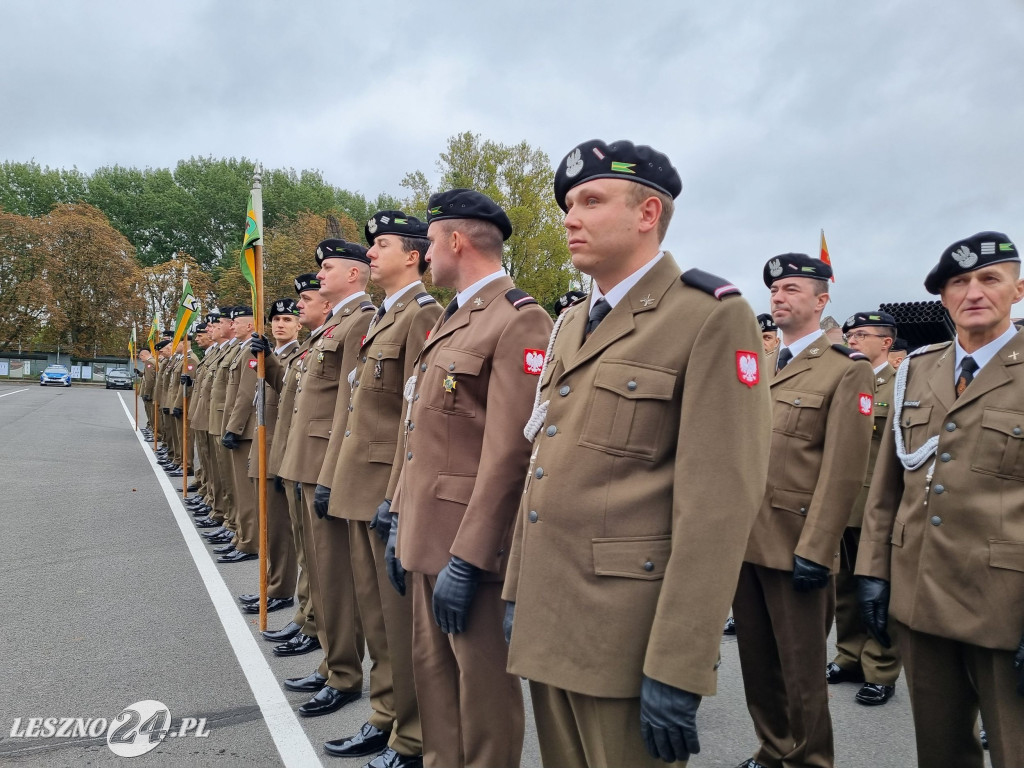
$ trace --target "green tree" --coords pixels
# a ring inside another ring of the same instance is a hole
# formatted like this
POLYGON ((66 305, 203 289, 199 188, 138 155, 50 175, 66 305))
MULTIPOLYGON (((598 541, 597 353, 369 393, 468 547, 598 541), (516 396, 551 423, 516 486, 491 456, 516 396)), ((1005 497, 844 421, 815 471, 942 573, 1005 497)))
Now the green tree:
POLYGON ((33 161, 25 163, 7 162, 0 164, 0 207, 9 212, 27 216, 42 216, 48 214, 55 204, 76 202, 84 199, 87 187, 87 178, 75 168, 70 170, 43 168, 33 161))

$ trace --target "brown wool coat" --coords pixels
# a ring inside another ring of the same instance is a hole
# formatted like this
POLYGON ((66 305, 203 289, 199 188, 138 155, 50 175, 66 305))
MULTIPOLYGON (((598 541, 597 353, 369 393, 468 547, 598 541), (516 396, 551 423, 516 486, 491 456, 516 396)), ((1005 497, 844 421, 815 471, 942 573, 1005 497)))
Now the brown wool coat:
POLYGON ((848 527, 861 528, 864 509, 880 445, 887 433, 886 428, 894 390, 896 369, 886 362, 886 367, 875 376, 874 385, 873 427, 866 475, 863 484, 854 504, 848 527))

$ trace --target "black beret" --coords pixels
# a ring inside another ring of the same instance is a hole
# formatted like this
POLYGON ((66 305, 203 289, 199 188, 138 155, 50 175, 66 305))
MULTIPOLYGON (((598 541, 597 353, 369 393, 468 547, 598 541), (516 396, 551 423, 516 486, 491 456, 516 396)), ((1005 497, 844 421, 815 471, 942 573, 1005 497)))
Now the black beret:
POLYGON ((154 345, 155 350, 160 350, 167 346, 171 344, 171 340, 164 339, 154 345))
POLYGON ((926 289, 929 293, 938 294, 949 278, 994 264, 1005 262, 1020 262, 1020 257, 1014 245, 1005 234, 992 231, 984 231, 953 243, 943 253, 938 263, 928 274, 924 283, 926 289))
POLYGON ((474 190, 458 188, 448 191, 434 194, 429 198, 427 220, 428 224, 436 220, 455 219, 477 219, 496 225, 501 232, 503 240, 507 240, 512 234, 512 225, 505 211, 489 197, 474 190))
POLYGON ((222 318, 222 314, 220 309, 215 309, 210 312, 206 314, 205 318, 207 323, 213 323, 217 322, 222 318))
POLYGON ((626 179, 650 187, 676 199, 682 190, 681 179, 667 156, 646 145, 634 145, 631 141, 619 140, 609 144, 595 139, 580 144, 567 154, 556 170, 554 182, 555 201, 563 211, 567 210, 565 199, 569 190, 585 181, 602 178, 626 179))
POLYGON ((208 327, 208 322, 201 322, 196 325, 195 330, 195 334, 206 332, 208 327))
POLYGON ((231 308, 230 313, 231 320, 233 320, 239 317, 248 316, 253 316, 253 312, 252 308, 244 305, 240 305, 231 308))
POLYGON ((174 335, 174 331, 169 329, 168 329, 161 332, 162 337, 166 339, 173 339, 174 335))
POLYGON ((771 315, 767 313, 757 315, 757 319, 762 333, 769 332, 774 332, 778 330, 778 328, 771 315))
POLYGON ((369 265, 370 261, 367 255, 367 251, 363 246, 340 239, 332 238, 322 241, 317 247, 315 256, 317 265, 322 265, 324 260, 332 258, 341 258, 354 260, 369 265))
POLYGON ((320 283, 315 273, 305 273, 295 278, 294 283, 297 295, 309 290, 319 291, 320 283))
POLYGON ((578 301, 587 297, 587 293, 577 290, 570 290, 556 299, 553 305, 553 311, 556 316, 562 311, 578 301))
POLYGON ((844 334, 848 333, 852 329, 864 327, 890 327, 894 328, 897 326, 894 316, 879 310, 867 312, 859 312, 850 317, 842 326, 842 330, 844 334))
POLYGON ((417 218, 412 216, 407 216, 404 212, 396 210, 385 210, 377 213, 369 219, 364 229, 367 244, 372 245, 377 235, 385 234, 392 234, 403 236, 426 238, 428 225, 417 218))
POLYGON ((909 351, 909 345, 907 341, 900 338, 896 338, 890 348, 890 352, 901 351, 909 351))
POLYGON ((298 316, 299 312, 295 300, 288 298, 277 299, 272 305, 269 315, 271 319, 276 316, 281 315, 291 315, 298 316))
POLYGON ((820 260, 801 253, 786 253, 772 258, 765 265, 763 271, 764 284, 769 287, 778 279, 793 277, 800 277, 823 280, 829 280, 833 274, 832 267, 820 260))

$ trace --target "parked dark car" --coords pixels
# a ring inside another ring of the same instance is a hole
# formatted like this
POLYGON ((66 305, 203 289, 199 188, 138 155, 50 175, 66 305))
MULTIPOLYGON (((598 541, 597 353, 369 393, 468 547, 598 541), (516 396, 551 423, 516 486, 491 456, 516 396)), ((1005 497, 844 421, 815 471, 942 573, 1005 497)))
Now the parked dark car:
POLYGON ((125 389, 129 390, 133 388, 133 379, 129 371, 125 369, 112 369, 107 372, 105 378, 105 389, 125 389))

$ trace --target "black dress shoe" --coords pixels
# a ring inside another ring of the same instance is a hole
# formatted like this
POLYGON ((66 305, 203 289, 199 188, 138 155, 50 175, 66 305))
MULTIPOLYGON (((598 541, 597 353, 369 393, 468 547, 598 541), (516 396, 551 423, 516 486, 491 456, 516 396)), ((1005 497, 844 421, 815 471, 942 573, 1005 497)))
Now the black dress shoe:
POLYGON ((207 538, 207 543, 213 545, 220 545, 229 544, 233 546, 234 536, 229 532, 225 532, 214 537, 207 538))
POLYGON ((221 555, 225 555, 235 551, 234 545, 229 543, 222 546, 215 547, 212 551, 216 554, 221 555))
POLYGON ((284 680, 284 687, 291 691, 310 692, 316 693, 326 685, 327 678, 315 671, 312 674, 301 678, 289 678, 284 680))
POLYGON ((324 744, 325 751, 330 755, 342 757, 358 757, 379 754, 387 745, 390 733, 377 728, 368 722, 362 725, 358 733, 346 738, 329 741, 324 744))
POLYGON ((736 768, 768 768, 768 767, 752 758, 738 765, 736 768))
MULTIPOLYGON (((268 598, 267 603, 267 613, 294 606, 294 598, 268 598)), ((241 606, 242 611, 247 613, 258 614, 260 611, 260 604, 258 600, 253 603, 246 603, 241 606)))
POLYGON ((301 626, 294 622, 289 622, 286 626, 279 630, 267 630, 261 633, 264 639, 271 642, 283 643, 291 639, 300 633, 301 626))
POLYGON ((423 764, 423 760, 422 755, 403 755, 388 747, 382 753, 366 764, 363 768, 422 768, 423 764))
POLYGON ((219 523, 209 518, 202 518, 195 521, 196 528, 205 529, 217 528, 221 527, 219 523))
POLYGON ((192 482, 187 488, 188 492, 193 493, 197 492, 200 487, 198 482, 192 482))
POLYGON ((895 687, 892 685, 884 685, 865 682, 861 688, 855 696, 855 700, 862 705, 873 706, 885 704, 894 694, 895 687))
POLYGON ((240 594, 237 598, 240 603, 245 604, 249 604, 258 602, 260 598, 259 594, 240 594))
POLYGON ((218 563, 230 563, 241 562, 258 558, 258 554, 254 553, 246 553, 239 550, 235 550, 218 558, 218 563))
POLYGON ((317 637, 312 637, 305 635, 300 632, 295 635, 286 643, 277 646, 272 650, 275 655, 284 657, 289 656, 302 655, 320 649, 321 645, 317 637))
POLYGON ((723 635, 730 636, 736 636, 736 628, 735 621, 734 617, 730 616, 727 620, 724 626, 723 631, 723 635))
POLYGON ((341 691, 326 685, 307 702, 298 708, 297 712, 303 717, 312 717, 325 715, 336 711, 348 704, 361 698, 361 691, 341 691))
POLYGON ((849 670, 843 668, 834 662, 829 662, 826 667, 826 672, 825 674, 828 684, 834 684, 846 682, 854 682, 858 683, 864 681, 863 673, 860 668, 849 670))
POLYGON ((215 529, 201 533, 202 536, 207 539, 207 542, 210 543, 213 539, 221 537, 228 533, 227 529, 226 529, 221 526, 215 529))
POLYGON ((175 478, 179 478, 183 477, 183 473, 180 468, 175 470, 168 472, 168 477, 175 478))

